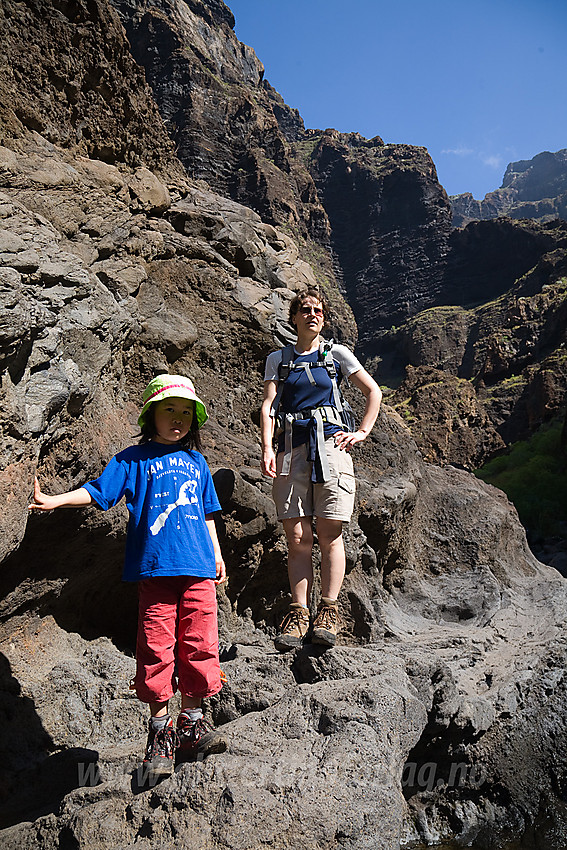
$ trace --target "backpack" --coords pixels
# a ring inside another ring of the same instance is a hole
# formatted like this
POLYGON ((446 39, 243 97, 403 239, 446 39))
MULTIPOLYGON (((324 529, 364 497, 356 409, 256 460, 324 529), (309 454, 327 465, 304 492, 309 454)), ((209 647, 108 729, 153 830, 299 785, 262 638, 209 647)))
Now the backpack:
MULTIPOLYGON (((315 382, 311 374, 311 367, 325 367, 332 384, 333 406, 326 406, 318 409, 322 414, 323 420, 338 425, 344 430, 350 432, 356 431, 356 422, 353 410, 350 405, 344 398, 337 381, 337 371, 332 355, 333 340, 322 342, 319 347, 319 354, 317 362, 313 364, 307 363, 296 364, 293 359, 294 351, 294 344, 289 344, 282 349, 282 358, 278 368, 279 378, 277 392, 271 407, 271 415, 276 421, 276 425, 283 431, 281 420, 282 415, 278 413, 285 382, 292 371, 302 369, 306 371, 308 378, 313 385, 315 382)), ((296 418, 306 418, 311 411, 294 411, 292 415, 296 418)))

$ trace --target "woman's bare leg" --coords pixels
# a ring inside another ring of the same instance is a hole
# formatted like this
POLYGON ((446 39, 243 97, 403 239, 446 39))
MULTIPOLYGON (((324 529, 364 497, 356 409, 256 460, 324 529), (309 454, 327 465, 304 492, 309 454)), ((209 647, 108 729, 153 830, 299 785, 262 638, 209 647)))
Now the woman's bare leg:
POLYGON ((308 608, 313 580, 312 551, 313 543, 312 516, 283 519, 283 525, 288 545, 288 573, 293 602, 297 602, 308 608))

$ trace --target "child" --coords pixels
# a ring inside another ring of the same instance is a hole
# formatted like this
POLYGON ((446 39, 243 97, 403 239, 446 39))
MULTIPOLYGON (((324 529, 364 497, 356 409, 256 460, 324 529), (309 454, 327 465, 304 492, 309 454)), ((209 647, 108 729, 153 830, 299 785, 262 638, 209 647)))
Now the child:
POLYGON ((90 505, 93 501, 106 511, 124 497, 130 514, 127 537, 123 580, 139 582, 139 616, 134 687, 140 700, 149 704, 151 715, 143 768, 148 782, 173 772, 175 748, 186 756, 225 752, 228 742, 203 719, 201 700, 216 693, 222 688, 218 654, 217 610, 215 585, 225 581, 226 575, 212 514, 220 508, 210 472, 202 454, 199 430, 208 417, 204 404, 196 395, 193 383, 186 377, 163 374, 153 379, 144 390, 142 410, 138 422, 143 433, 139 443, 115 455, 100 476, 77 490, 53 496, 42 493, 36 478, 32 510, 48 511, 58 507, 90 505), (176 731, 168 712, 168 702, 179 686, 182 702, 176 731))

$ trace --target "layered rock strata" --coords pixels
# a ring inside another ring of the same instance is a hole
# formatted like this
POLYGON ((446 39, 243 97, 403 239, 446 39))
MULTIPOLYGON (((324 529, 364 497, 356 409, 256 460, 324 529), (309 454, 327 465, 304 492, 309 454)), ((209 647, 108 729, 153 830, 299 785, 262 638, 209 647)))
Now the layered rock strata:
POLYGON ((472 258, 474 252, 467 249, 472 262, 459 266, 453 262, 451 279, 455 296, 450 303, 421 313, 384 337, 382 344, 393 374, 407 364, 409 372, 390 400, 404 415, 427 457, 474 467, 479 466, 498 449, 527 437, 563 410, 567 389, 567 226, 563 221, 542 225, 529 222, 517 224, 501 220, 470 225, 459 233, 455 248, 461 240, 478 249, 475 263, 472 258), (511 241, 523 245, 524 255, 516 251, 516 271, 526 270, 513 281, 505 277, 513 262, 499 275, 497 246, 492 249, 472 231, 485 227, 498 228, 503 235, 516 230, 511 241), (495 299, 474 305, 480 287, 487 286, 492 275, 495 299), (439 419, 439 400, 447 414, 439 419), (456 436, 445 442, 450 431, 456 436))
POLYGON ((567 148, 554 153, 546 151, 539 154, 531 159, 509 163, 500 188, 487 194, 483 200, 475 200, 470 192, 450 197, 454 226, 461 227, 474 220, 482 220, 505 216, 515 219, 523 219, 528 218, 543 221, 567 218, 567 148))
POLYGON ((375 354, 375 342, 381 331, 438 302, 450 231, 450 208, 446 194, 437 181, 434 165, 425 149, 401 145, 385 145, 379 137, 368 141, 358 134, 341 134, 335 131, 327 131, 311 138, 311 152, 306 151, 308 164, 331 224, 331 245, 343 287, 352 306, 359 326, 360 350, 366 358, 375 354))
MULTIPOLYGON (((290 338, 285 311, 296 290, 315 278, 287 232, 184 173, 153 106, 152 93, 135 70, 141 111, 153 118, 145 136, 133 115, 109 142, 114 153, 71 137, 46 138, 44 126, 12 122, 0 148, 0 365, 1 369, 0 484, 2 490, 0 666, 3 705, 0 842, 4 848, 121 847, 159 848, 330 847, 399 849, 401 843, 455 838, 496 846, 506 829, 516 836, 537 828, 551 850, 563 848, 565 756, 564 704, 565 584, 558 574, 535 561, 507 498, 463 471, 426 464, 401 417, 385 407, 371 436, 355 455, 359 487, 355 517, 346 530, 347 574, 341 600, 342 631, 339 646, 327 652, 308 645, 284 657, 273 651, 270 638, 288 601, 284 543, 268 489, 258 470, 258 415, 263 361, 268 351, 290 338), (35 471, 47 491, 63 491, 95 475, 114 452, 136 439, 140 392, 150 376, 165 370, 191 374, 212 415, 202 435, 223 508, 218 525, 230 581, 219 593, 221 660, 229 682, 208 709, 231 738, 227 754, 181 766, 171 778, 152 788, 138 786, 135 769, 143 749, 146 713, 128 687, 134 666, 136 589, 119 582, 126 519, 124 509, 64 511, 27 518, 26 507, 35 471)), ((19 86, 35 92, 33 72, 51 68, 50 32, 60 26, 61 57, 75 27, 80 38, 68 59, 77 75, 114 44, 117 93, 131 83, 127 43, 106 3, 42 3, 3 8, 12 53, 28 51, 36 62, 19 60, 19 86)), ((46 71, 38 111, 59 126, 80 120, 63 103, 62 91, 46 71)), ((222 3, 193 0, 187 9, 209 23, 226 14, 222 3)), ((112 99, 99 98, 86 84, 87 101, 97 104, 93 127, 113 121, 112 99)), ((5 86, 4 115, 18 115, 17 89, 5 86)), ((349 313, 338 314, 336 330, 349 329, 349 313)))

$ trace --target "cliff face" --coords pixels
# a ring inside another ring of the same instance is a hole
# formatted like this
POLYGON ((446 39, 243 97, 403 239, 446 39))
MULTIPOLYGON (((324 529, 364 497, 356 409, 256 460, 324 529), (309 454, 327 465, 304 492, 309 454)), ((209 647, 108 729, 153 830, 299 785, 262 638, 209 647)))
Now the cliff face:
POLYGON ((173 145, 165 132, 155 103, 150 95, 142 71, 133 59, 124 38, 120 20, 110 5, 102 1, 62 3, 55 6, 48 0, 34 0, 30 5, 5 1, 0 6, 0 22, 4 59, 0 68, 0 115, 2 143, 20 137, 24 129, 39 133, 49 142, 65 147, 77 148, 86 155, 106 162, 127 161, 132 167, 142 163, 180 177, 182 172, 173 154, 173 145))
MULTIPOLYGON (((297 239, 302 257, 310 261, 334 304, 341 304, 336 294, 337 282, 355 313, 364 357, 373 353, 373 335, 436 301, 450 229, 450 207, 443 189, 439 186, 432 161, 424 149, 402 145, 384 145, 380 139, 366 140, 359 135, 305 130, 298 112, 289 108, 263 77, 264 69, 251 49, 240 44, 233 33, 231 14, 221 2, 204 12, 199 4, 187 4, 173 0, 113 0, 127 31, 134 56, 143 66, 166 125, 175 141, 178 155, 192 177, 203 179, 215 190, 255 209, 265 221, 285 227, 297 239)), ((351 328, 342 331, 344 338, 353 340, 351 328)))
POLYGON ((339 293, 328 251, 329 224, 311 177, 304 164, 294 154, 288 140, 304 133, 303 123, 296 110, 291 110, 264 79, 264 68, 252 49, 238 41, 233 31, 234 18, 224 3, 185 2, 179 0, 113 0, 126 30, 133 55, 143 68, 166 126, 175 143, 177 155, 192 178, 203 180, 216 191, 254 209, 266 222, 283 227, 296 240, 302 257, 311 263, 317 280, 326 293, 333 309, 335 336, 350 344, 355 343, 357 331, 351 312, 339 293))
POLYGON ((567 302, 567 223, 559 221, 545 225, 501 219, 491 222, 473 223, 453 233, 445 278, 447 297, 443 305, 419 314, 399 328, 385 335, 381 342, 385 363, 390 363, 392 381, 406 366, 415 367, 390 399, 402 410, 427 457, 472 467, 479 466, 499 448, 526 437, 563 410, 567 388, 566 352, 567 302), (449 449, 439 433, 438 412, 428 393, 430 367, 437 369, 436 392, 443 396, 452 430, 461 433, 449 449), (468 416, 459 416, 459 393, 455 393, 455 378, 470 382, 468 393, 473 392, 474 398, 470 416, 481 415, 473 427, 468 416), (415 392, 421 383, 424 392, 415 392))
MULTIPOLYGON (((561 777, 565 776, 565 585, 559 574, 536 562, 507 498, 463 471, 426 464, 401 417, 388 407, 355 459, 359 489, 355 516, 346 531, 347 575, 340 603, 344 626, 338 647, 324 653, 309 645, 286 657, 273 653, 270 638, 288 603, 284 544, 267 483, 258 472, 258 429, 262 364, 267 353, 290 336, 285 319, 288 302, 315 274, 299 253, 317 243, 290 239, 288 231, 190 176, 172 153, 171 142, 111 7, 102 2, 3 4, 2 27, 18 80, 3 69, 3 144, 0 148, 0 488, 3 510, 0 520, 0 681, 2 686, 0 843, 5 850, 73 847, 214 848, 332 848, 396 850, 413 840, 494 840, 506 828, 518 836, 536 825, 550 850, 562 850, 565 823, 561 777), (136 439, 141 388, 158 371, 189 373, 212 414, 202 436, 223 509, 218 528, 231 582, 219 594, 222 665, 229 682, 208 708, 230 737, 230 751, 212 761, 188 763, 155 789, 137 786, 135 768, 143 750, 146 712, 130 692, 136 620, 136 589, 119 582, 126 521, 122 508, 103 513, 93 508, 27 517, 26 507, 36 471, 47 492, 69 489, 98 474, 111 455, 136 439), (90 121, 90 141, 65 92, 74 79, 90 121), (93 62, 118 100, 93 88, 93 62), (119 111, 130 96, 138 109, 119 111), (32 104, 25 124, 21 102, 32 104)), ((235 45, 226 8, 220 2, 193 2, 175 7, 197 29, 189 42, 209 69, 235 45)), ((360 185, 374 185, 397 211, 384 233, 403 220, 399 198, 391 200, 374 172, 383 155, 379 142, 330 137, 318 153, 348 159, 360 185)), ((418 183, 417 217, 428 233, 427 180, 403 146, 390 152, 386 173, 403 182, 404 166, 418 183)), ((550 324, 560 291, 528 289, 521 303, 528 317, 547 309, 550 324)), ((269 88, 263 88, 290 137, 300 131, 293 115, 269 88)), ((163 24, 173 7, 141 7, 149 28, 163 24)), ((447 328, 447 336, 461 341, 472 321, 463 316, 447 328)), ((335 304, 339 330, 352 321, 337 294, 335 304)), ((440 189, 431 204, 445 222, 440 189)), ((545 262, 559 261, 558 245, 545 262)))
POLYGON ((461 227, 473 220, 484 220, 504 215, 514 219, 530 218, 541 221, 550 221, 557 218, 567 219, 567 148, 554 153, 548 152, 540 153, 532 159, 510 163, 507 167, 500 189, 487 194, 483 200, 475 200, 469 192, 451 197, 454 226, 461 227))
MULTIPOLYGON (((238 41, 233 31, 234 18, 224 3, 186 3, 175 0, 117 0, 114 4, 122 18, 136 60, 143 66, 166 125, 176 145, 177 154, 193 178, 205 180, 211 188, 253 208, 268 222, 299 227, 304 236, 324 237, 327 232, 326 218, 314 195, 311 180, 305 169, 295 169, 289 147, 272 107, 282 100, 263 82, 264 68, 252 49, 238 41)), ((278 116, 291 115, 295 132, 303 130, 303 121, 281 104, 278 116)))
POLYGON ((331 246, 341 282, 357 318, 362 354, 371 357, 376 334, 437 301, 450 231, 450 209, 447 197, 437 181, 434 165, 425 149, 399 145, 384 145, 381 139, 367 140, 356 134, 347 135, 329 131, 311 140, 312 153, 305 156, 331 224, 331 246))

